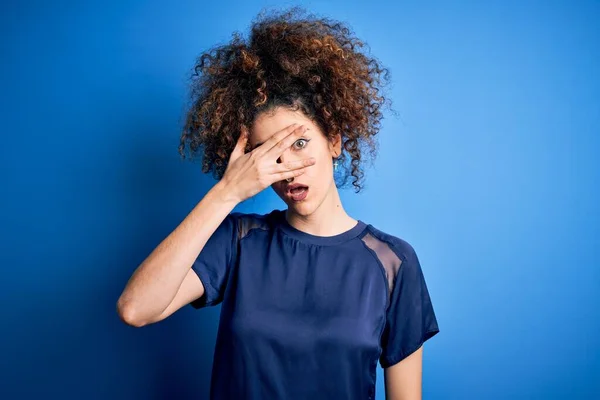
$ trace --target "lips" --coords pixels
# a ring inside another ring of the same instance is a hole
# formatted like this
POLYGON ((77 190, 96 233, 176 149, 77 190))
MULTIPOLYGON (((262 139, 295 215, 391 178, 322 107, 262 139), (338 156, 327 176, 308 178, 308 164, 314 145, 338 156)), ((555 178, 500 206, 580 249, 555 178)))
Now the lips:
POLYGON ((308 186, 302 184, 296 183, 285 186, 287 187, 286 188, 286 192, 291 192, 296 191, 303 188, 308 190, 308 186))
POLYGON ((300 201, 305 199, 309 190, 308 186, 297 183, 286 186, 286 191, 285 193, 288 198, 294 201, 300 201))

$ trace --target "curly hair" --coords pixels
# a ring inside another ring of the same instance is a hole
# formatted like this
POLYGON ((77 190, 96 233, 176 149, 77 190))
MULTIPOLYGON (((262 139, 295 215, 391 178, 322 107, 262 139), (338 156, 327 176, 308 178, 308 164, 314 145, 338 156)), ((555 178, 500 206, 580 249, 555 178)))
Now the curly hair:
POLYGON ((382 94, 382 88, 389 80, 390 73, 377 59, 368 57, 358 50, 366 44, 354 37, 349 27, 341 22, 306 14, 301 7, 293 7, 287 11, 271 13, 261 11, 252 22, 250 38, 246 41, 238 32, 234 32, 230 43, 209 49, 197 58, 191 75, 190 94, 191 103, 185 117, 185 124, 180 138, 179 153, 185 159, 185 146, 188 141, 192 155, 202 153, 202 173, 211 172, 216 179, 221 179, 226 169, 229 158, 243 127, 249 128, 260 113, 283 107, 293 110, 299 110, 319 127, 330 140, 340 133, 342 140, 342 152, 338 159, 341 163, 342 187, 346 184, 349 173, 353 178, 352 185, 360 192, 364 175, 362 164, 368 155, 373 160, 378 146, 374 138, 380 129, 381 107, 388 101, 382 94))

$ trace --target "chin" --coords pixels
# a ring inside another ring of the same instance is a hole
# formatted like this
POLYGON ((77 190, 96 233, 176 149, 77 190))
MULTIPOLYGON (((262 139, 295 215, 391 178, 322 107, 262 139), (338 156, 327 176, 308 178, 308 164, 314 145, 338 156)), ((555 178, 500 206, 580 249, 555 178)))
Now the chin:
POLYGON ((296 214, 298 215, 305 216, 311 215, 314 211, 314 209, 308 205, 306 204, 286 204, 288 205, 288 209, 292 211, 296 214))
POLYGON ((295 201, 291 199, 286 194, 283 187, 272 187, 276 193, 288 207, 288 209, 298 215, 304 216, 308 216, 314 213, 318 206, 323 200, 322 198, 318 198, 320 191, 318 191, 314 185, 309 187, 309 191, 307 197, 299 201, 295 201))
POLYGON ((299 202, 291 201, 282 196, 279 196, 284 202, 287 205, 288 209, 298 215, 307 216, 314 212, 314 202, 308 199, 299 202))

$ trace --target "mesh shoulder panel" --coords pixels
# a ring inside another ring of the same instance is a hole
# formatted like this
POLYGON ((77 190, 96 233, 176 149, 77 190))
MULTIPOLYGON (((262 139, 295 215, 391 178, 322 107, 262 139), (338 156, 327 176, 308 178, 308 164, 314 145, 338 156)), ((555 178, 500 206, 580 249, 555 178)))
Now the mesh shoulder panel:
POLYGON ((238 231, 238 239, 240 240, 247 236, 253 229, 257 229, 268 230, 270 227, 270 221, 268 215, 264 215, 252 213, 253 214, 240 214, 237 225, 238 231))
POLYGON ((363 242, 375 253, 385 272, 388 284, 388 300, 392 292, 395 281, 402 262, 401 258, 396 253, 388 244, 389 240, 385 240, 385 235, 373 229, 369 229, 367 233, 362 238, 363 242))

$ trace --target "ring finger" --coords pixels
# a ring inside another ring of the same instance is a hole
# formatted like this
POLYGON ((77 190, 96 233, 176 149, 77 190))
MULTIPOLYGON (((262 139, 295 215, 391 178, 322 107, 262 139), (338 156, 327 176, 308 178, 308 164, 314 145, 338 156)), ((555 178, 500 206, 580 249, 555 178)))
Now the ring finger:
POLYGON ((314 157, 295 161, 289 161, 284 163, 280 163, 273 166, 271 170, 271 174, 276 174, 284 172, 291 171, 302 168, 310 166, 315 164, 316 160, 314 157))

